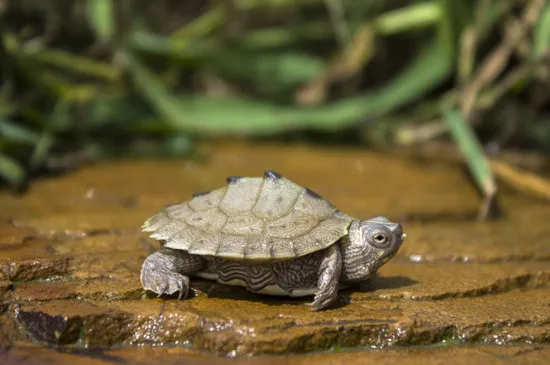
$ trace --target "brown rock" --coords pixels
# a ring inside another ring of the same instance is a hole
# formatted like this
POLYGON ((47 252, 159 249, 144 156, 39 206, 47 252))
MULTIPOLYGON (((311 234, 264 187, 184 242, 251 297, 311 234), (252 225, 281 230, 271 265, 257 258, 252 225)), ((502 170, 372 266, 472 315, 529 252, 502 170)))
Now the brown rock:
MULTIPOLYGON (((297 353, 339 347, 373 346, 378 348, 404 344, 427 345, 448 341, 460 343, 493 343, 497 337, 503 343, 514 343, 520 340, 519 336, 508 336, 510 330, 541 325, 550 322, 549 300, 544 296, 545 289, 524 292, 518 291, 478 298, 462 298, 422 302, 374 300, 356 301, 337 309, 319 313, 311 312, 299 302, 284 302, 268 299, 261 302, 249 300, 233 303, 229 299, 201 298, 186 301, 168 300, 153 300, 102 302, 73 302, 69 310, 63 301, 53 301, 39 304, 22 304, 19 313, 19 318, 31 336, 48 343, 57 343, 62 340, 76 342, 73 333, 81 333, 80 341, 89 346, 160 344, 192 344, 195 348, 225 355, 240 355, 270 353, 297 353)), ((545 341, 550 335, 549 327, 537 327, 536 335, 524 335, 523 342, 545 341)))
POLYGON ((19 261, 11 262, 4 260, 0 264, 0 271, 2 274, 3 278, 14 281, 27 281, 40 279, 44 279, 61 275, 65 275, 68 271, 70 258, 57 257, 59 258, 46 259, 40 258, 23 260, 19 261))
MULTIPOLYGON (((197 355, 196 350, 231 356, 302 353, 360 347, 364 351, 284 358, 285 363, 368 363, 433 364, 455 359, 460 363, 540 362, 548 353, 550 313, 550 204, 505 191, 500 198, 506 216, 497 222, 477 223, 474 219, 478 201, 474 190, 456 166, 382 155, 358 150, 338 150, 298 147, 227 145, 202 151, 208 158, 207 164, 168 161, 110 162, 86 168, 59 178, 37 181, 27 195, 16 197, 0 191, 0 309, 0 346, 15 346, 11 354, 40 364, 56 363, 105 364, 123 361, 129 364, 151 364, 153 357, 163 357, 163 363, 219 363, 227 360, 197 355), (206 281, 192 280, 193 295, 187 300, 159 299, 144 294, 138 277, 143 259, 159 245, 138 232, 143 221, 164 205, 188 199, 193 192, 219 187, 228 175, 260 175, 270 167, 323 195, 346 213, 362 218, 381 214, 403 223, 408 237, 398 255, 370 282, 342 292, 338 303, 333 310, 313 313, 303 304, 311 298, 295 299, 254 295, 241 288, 233 288, 206 281), (62 346, 63 352, 48 351, 42 344, 62 346), (174 348, 140 348, 149 345, 178 345, 174 348), (42 345, 30 347, 27 337, 42 345), (481 343, 501 346, 477 346, 481 343)), ((263 357, 242 362, 275 363, 283 360, 263 357)))
POLYGON ((484 264, 474 263, 470 264, 448 263, 426 263, 414 265, 398 260, 394 260, 380 269, 377 277, 361 285, 361 289, 352 293, 353 300, 368 300, 372 298, 389 299, 434 300, 455 297, 472 297, 505 292, 518 288, 529 289, 550 286, 550 264, 546 262, 533 262, 528 265, 522 262, 506 262, 498 264, 484 264))

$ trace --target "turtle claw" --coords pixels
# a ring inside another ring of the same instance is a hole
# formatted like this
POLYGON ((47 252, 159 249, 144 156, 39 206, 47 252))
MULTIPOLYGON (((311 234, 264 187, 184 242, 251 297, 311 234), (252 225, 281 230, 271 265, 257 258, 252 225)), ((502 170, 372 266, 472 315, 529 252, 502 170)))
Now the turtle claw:
POLYGON ((182 280, 179 282, 178 283, 178 289, 179 293, 178 296, 178 300, 183 299, 181 298, 186 299, 188 295, 189 291, 189 280, 187 276, 181 275, 182 276, 182 280))
POLYGON ((305 304, 310 307, 312 311, 317 311, 325 309, 331 304, 334 302, 337 297, 337 293, 335 292, 319 292, 315 294, 314 301, 310 303, 305 304))
POLYGON ((336 300, 337 296, 337 288, 331 287, 327 287, 329 288, 324 288, 320 290, 315 294, 313 302, 307 304, 313 311, 317 311, 325 309, 329 306, 336 300))
POLYGON ((166 271, 149 271, 142 273, 142 281, 144 289, 151 291, 159 297, 165 294, 168 295, 172 295, 178 292, 178 299, 185 298, 187 297, 189 289, 189 281, 188 277, 178 273, 166 271))
MULTIPOLYGON (((178 300, 180 300, 183 294, 183 288, 181 283, 182 282, 178 283, 178 300)), ((185 299, 186 295, 184 298, 185 299)))

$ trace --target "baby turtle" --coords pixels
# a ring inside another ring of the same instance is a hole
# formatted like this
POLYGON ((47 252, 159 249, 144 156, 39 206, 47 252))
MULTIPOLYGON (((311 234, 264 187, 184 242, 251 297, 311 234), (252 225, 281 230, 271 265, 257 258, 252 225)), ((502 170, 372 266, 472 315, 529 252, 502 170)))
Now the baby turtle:
POLYGON ((189 289, 189 276, 211 279, 223 284, 243 286, 255 293, 288 296, 314 295, 314 301, 309 304, 315 310, 326 308, 336 299, 338 289, 344 287, 346 282, 362 281, 372 277, 379 268, 396 254, 405 237, 400 224, 393 223, 383 216, 361 221, 344 214, 313 191, 298 185, 269 169, 262 178, 228 177, 226 186, 206 193, 196 193, 191 200, 178 204, 169 205, 143 223, 143 231, 152 232, 151 237, 161 241, 163 248, 146 258, 142 266, 141 281, 144 288, 159 295, 179 293, 179 297, 186 297, 189 289))

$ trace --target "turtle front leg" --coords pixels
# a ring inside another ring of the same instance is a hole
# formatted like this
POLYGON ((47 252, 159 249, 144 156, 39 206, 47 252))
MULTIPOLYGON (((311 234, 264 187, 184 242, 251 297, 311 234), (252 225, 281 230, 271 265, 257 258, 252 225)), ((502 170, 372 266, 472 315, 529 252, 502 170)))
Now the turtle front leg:
POLYGON ((318 291, 314 294, 314 302, 306 304, 312 307, 312 310, 316 311, 327 308, 337 297, 340 275, 342 267, 342 258, 339 247, 336 244, 326 249, 326 254, 322 260, 318 270, 318 281, 317 283, 318 291))
POLYGON ((204 264, 203 260, 196 255, 192 255, 185 251, 163 248, 147 257, 143 263, 140 277, 144 289, 149 290, 155 293, 160 297, 164 293, 170 295, 179 292, 178 300, 182 297, 186 298, 189 290, 189 278, 182 274, 189 274, 200 270, 204 264))

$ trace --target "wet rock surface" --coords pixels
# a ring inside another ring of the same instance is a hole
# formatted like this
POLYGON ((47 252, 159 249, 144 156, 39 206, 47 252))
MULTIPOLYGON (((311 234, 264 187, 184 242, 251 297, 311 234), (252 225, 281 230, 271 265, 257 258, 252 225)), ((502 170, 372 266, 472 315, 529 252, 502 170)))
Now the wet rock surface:
POLYGON ((118 363, 154 364, 155 355, 167 363, 219 363, 230 361, 213 355, 236 356, 249 363, 381 363, 438 363, 451 357, 460 363, 542 363, 550 354, 550 204, 503 188, 500 203, 505 215, 500 221, 476 223, 477 195, 460 166, 436 162, 419 161, 356 150, 231 144, 202 149, 203 161, 122 161, 99 164, 63 176, 35 182, 27 195, 16 196, 0 191, 0 347, 10 349, 0 353, 8 362, 101 364, 118 363), (311 299, 278 298, 251 294, 245 290, 193 278, 191 299, 156 298, 142 291, 138 275, 144 258, 159 245, 138 231, 143 221, 165 205, 190 199, 191 193, 220 187, 229 175, 261 176, 265 169, 273 169, 319 193, 349 215, 365 218, 382 214, 402 223, 408 236, 398 255, 380 270, 375 279, 342 292, 334 309, 313 313, 303 304, 311 299))

